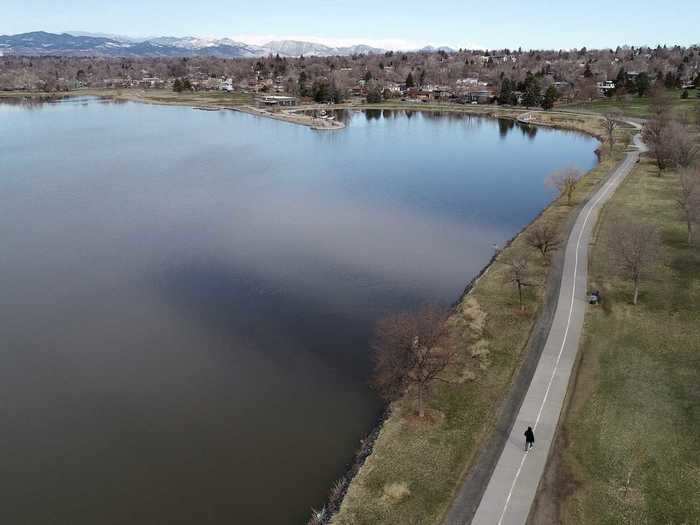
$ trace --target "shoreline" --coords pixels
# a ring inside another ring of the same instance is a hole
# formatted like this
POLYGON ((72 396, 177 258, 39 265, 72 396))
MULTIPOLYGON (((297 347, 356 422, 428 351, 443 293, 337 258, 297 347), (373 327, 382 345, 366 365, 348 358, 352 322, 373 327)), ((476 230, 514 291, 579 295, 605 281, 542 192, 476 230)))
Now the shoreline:
POLYGON ((197 92, 177 94, 167 90, 117 89, 87 88, 64 92, 44 92, 0 91, 0 100, 7 99, 47 102, 68 98, 88 96, 109 100, 171 106, 180 106, 209 111, 230 110, 299 125, 316 130, 335 130, 344 129, 345 125, 341 122, 316 118, 299 114, 305 111, 324 110, 331 112, 337 110, 383 110, 460 113, 490 118, 513 120, 521 124, 539 126, 586 133, 601 141, 605 140, 602 131, 591 128, 552 122, 536 117, 545 116, 566 120, 571 119, 581 121, 602 121, 601 115, 554 108, 550 110, 513 106, 485 105, 466 105, 450 103, 424 103, 393 101, 386 101, 374 104, 351 102, 336 104, 304 104, 275 112, 251 106, 253 94, 239 93, 233 95, 223 94, 219 92, 197 92), (521 120, 524 115, 535 115, 534 119, 521 120))

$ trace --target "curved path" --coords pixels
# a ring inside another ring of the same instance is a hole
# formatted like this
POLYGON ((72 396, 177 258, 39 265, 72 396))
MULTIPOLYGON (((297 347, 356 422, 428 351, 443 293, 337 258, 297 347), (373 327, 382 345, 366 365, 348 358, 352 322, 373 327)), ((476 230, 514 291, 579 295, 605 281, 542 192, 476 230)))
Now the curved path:
MULTIPOLYGON (((475 525, 521 525, 526 523, 552 444, 577 353, 587 304, 588 248, 600 209, 635 165, 644 147, 638 135, 633 139, 638 150, 629 152, 624 160, 581 210, 572 229, 565 248, 564 266, 555 315, 533 377, 502 451, 471 522, 475 525), (536 439, 535 447, 525 454, 523 433, 528 426, 533 426, 536 439)), ((459 496, 447 519, 448 525, 469 523, 472 511, 458 508, 459 496)), ((628 122, 638 128, 638 123, 628 122)))

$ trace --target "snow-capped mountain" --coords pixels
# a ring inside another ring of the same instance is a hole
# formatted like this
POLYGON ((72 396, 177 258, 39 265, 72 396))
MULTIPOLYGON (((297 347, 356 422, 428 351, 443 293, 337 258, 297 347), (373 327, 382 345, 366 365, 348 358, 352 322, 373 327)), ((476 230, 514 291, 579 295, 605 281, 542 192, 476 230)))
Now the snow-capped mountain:
POLYGON ((126 41, 111 37, 81 36, 66 34, 55 34, 43 32, 33 32, 24 34, 0 36, 0 48, 6 56, 12 54, 30 56, 77 56, 172 57, 206 55, 227 58, 243 58, 265 56, 270 52, 259 47, 224 39, 215 40, 211 39, 162 37, 141 41, 126 41))
MULTIPOLYGON (((333 47, 316 43, 292 40, 271 41, 261 46, 253 45, 226 38, 176 37, 156 37, 143 39, 96 33, 78 32, 58 34, 39 31, 29 33, 0 36, 0 49, 5 55, 46 56, 100 56, 147 57, 214 56, 224 58, 247 58, 260 57, 275 54, 285 57, 314 56, 347 56, 355 54, 383 54, 385 50, 365 45, 358 45, 343 47, 333 47)), ((428 48, 420 50, 426 52, 435 52, 439 49, 449 50, 449 48, 428 48)))
POLYGON ((347 56, 355 54, 380 54, 385 52, 385 50, 365 45, 359 45, 344 47, 332 47, 321 44, 301 41, 289 40, 283 40, 281 41, 273 41, 266 43, 263 47, 274 53, 289 57, 308 56, 347 56))

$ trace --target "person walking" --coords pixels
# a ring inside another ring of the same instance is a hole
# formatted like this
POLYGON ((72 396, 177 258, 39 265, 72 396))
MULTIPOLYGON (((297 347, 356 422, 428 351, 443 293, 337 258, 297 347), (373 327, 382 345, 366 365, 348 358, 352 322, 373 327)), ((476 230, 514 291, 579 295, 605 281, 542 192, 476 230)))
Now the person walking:
POLYGON ((534 447, 535 437, 534 438, 534 433, 532 429, 529 425, 527 429, 524 433, 526 440, 525 449, 526 453, 530 448, 534 447))

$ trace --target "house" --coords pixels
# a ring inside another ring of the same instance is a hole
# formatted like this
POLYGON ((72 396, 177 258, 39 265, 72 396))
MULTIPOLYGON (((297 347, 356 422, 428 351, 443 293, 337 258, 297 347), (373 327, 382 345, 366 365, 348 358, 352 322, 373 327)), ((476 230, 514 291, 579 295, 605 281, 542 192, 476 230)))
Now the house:
POLYGON ((224 91, 230 92, 234 91, 233 81, 232 77, 227 79, 222 79, 220 82, 219 86, 219 90, 224 91))
POLYGON ((159 88, 165 85, 164 81, 157 77, 145 77, 141 79, 140 83, 143 87, 150 88, 159 88))
POLYGON ((479 81, 478 78, 465 78, 457 80, 456 85, 456 92, 462 94, 472 91, 485 89, 488 85, 488 82, 479 81))
POLYGON ((112 78, 110 79, 104 79, 103 82, 104 87, 119 88, 124 88, 131 87, 132 83, 130 78, 112 78))
POLYGON ((487 89, 473 89, 468 91, 463 95, 462 99, 463 103, 473 103, 484 104, 491 103, 494 98, 494 94, 491 90, 487 89))
POLYGON ((464 78, 456 80, 456 83, 458 87, 463 87, 476 86, 480 83, 479 82, 478 78, 464 78))
POLYGON ((432 95, 432 91, 430 91, 413 87, 407 89, 405 95, 408 98, 412 100, 416 100, 425 102, 429 101, 432 95))
POLYGON ((274 86, 274 83, 272 79, 266 79, 264 80, 249 80, 248 85, 249 89, 251 89, 256 92, 267 92, 272 90, 274 86))
POLYGON ((273 95, 266 95, 255 100, 259 105, 277 107, 287 107, 296 106, 297 102, 296 97, 273 95))
POLYGON ((598 82, 597 81, 596 86, 600 95, 605 96, 610 92, 615 89, 615 82, 608 80, 604 81, 598 82))
POLYGON ((393 94, 400 95, 402 91, 401 86, 402 85, 392 82, 386 82, 384 85, 384 90, 388 90, 389 92, 393 94))
POLYGON ((448 86, 434 86, 430 91, 431 95, 434 100, 446 100, 453 96, 452 92, 448 86))

